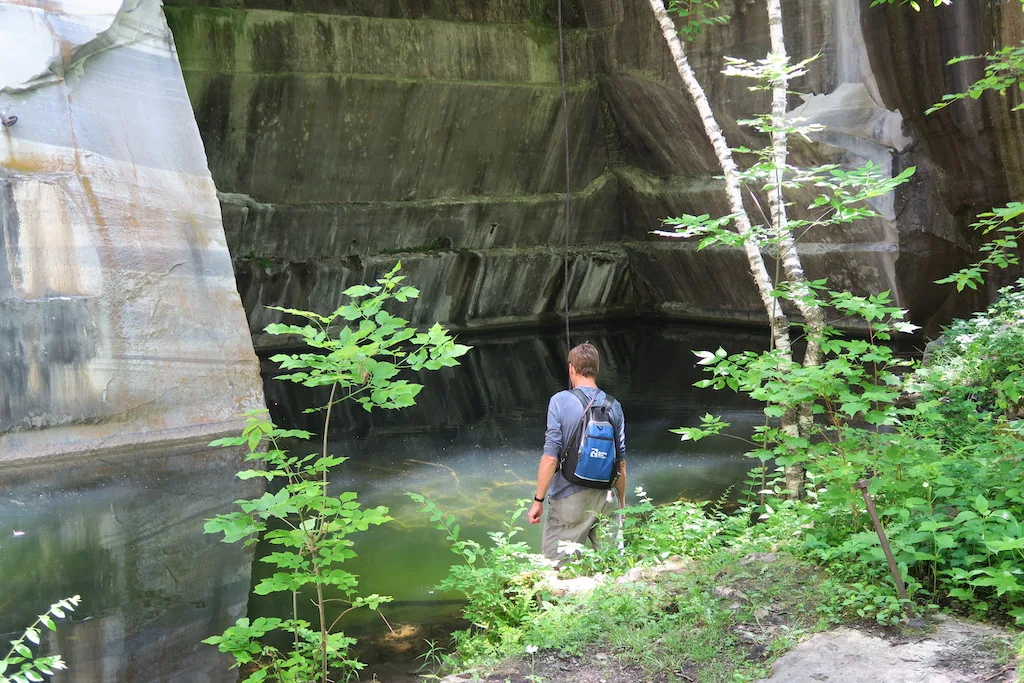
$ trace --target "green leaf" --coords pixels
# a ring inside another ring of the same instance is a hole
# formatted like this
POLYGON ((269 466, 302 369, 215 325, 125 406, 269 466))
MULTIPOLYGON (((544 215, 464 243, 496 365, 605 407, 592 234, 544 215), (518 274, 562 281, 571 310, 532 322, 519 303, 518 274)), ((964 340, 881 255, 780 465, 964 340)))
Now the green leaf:
POLYGON ((988 502, 984 496, 979 493, 976 498, 972 506, 976 510, 982 515, 986 515, 989 511, 989 506, 988 502))
POLYGON ((374 294, 380 291, 381 287, 369 286, 360 284, 347 288, 342 294, 351 298, 359 298, 364 297, 370 294, 374 294))

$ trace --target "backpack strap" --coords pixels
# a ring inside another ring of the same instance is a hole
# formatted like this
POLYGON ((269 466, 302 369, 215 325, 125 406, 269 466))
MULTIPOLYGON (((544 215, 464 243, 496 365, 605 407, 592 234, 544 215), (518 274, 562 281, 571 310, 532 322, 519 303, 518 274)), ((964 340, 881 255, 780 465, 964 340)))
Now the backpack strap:
POLYGON ((598 394, 588 400, 587 395, 580 390, 575 388, 570 391, 584 406, 579 420, 570 434, 570 438, 562 447, 558 460, 556 471, 560 470, 570 443, 575 441, 575 435, 582 429, 588 413, 598 394))

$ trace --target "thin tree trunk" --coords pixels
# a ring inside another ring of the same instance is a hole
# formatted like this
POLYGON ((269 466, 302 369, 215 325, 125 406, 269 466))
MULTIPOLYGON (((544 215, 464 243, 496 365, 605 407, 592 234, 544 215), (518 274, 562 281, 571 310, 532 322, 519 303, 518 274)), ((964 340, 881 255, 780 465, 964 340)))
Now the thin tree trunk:
POLYGON ((757 240, 752 237, 751 222, 743 204, 737 164, 712 111, 705 92, 690 66, 674 23, 668 14, 663 0, 648 0, 660 26, 678 72, 698 111, 707 136, 713 147, 723 173, 726 192, 731 212, 736 215, 735 224, 737 232, 746 238, 742 244, 748 260, 749 268, 768 316, 775 346, 788 357, 792 358, 788 320, 782 310, 777 298, 773 296, 774 284, 765 265, 757 240))
MULTIPOLYGON (((690 66, 674 23, 668 14, 663 0, 649 0, 679 74, 700 115, 705 131, 722 169, 727 197, 738 234, 746 238, 743 243, 750 270, 768 316, 775 345, 787 358, 792 359, 789 323, 776 297, 772 295, 775 285, 765 265, 758 241, 752 237, 752 224, 743 202, 737 164, 711 108, 705 92, 690 66)), ((788 224, 780 187, 777 192, 770 192, 772 217, 781 240, 783 268, 797 295, 798 307, 813 332, 823 330, 824 316, 820 308, 800 301, 810 290, 791 236, 786 229, 788 224)), ((779 0, 768 0, 771 25, 773 50, 778 49, 786 56, 779 0)), ((793 407, 782 415, 780 427, 787 436, 798 436, 801 432, 801 412, 810 420, 809 406, 805 412, 793 407)), ((773 89, 773 117, 783 124, 786 111, 787 83, 783 78, 773 89)), ((787 488, 792 497, 798 497, 803 487, 803 470, 799 467, 789 467, 786 471, 787 488)), ((783 168, 787 158, 787 140, 784 133, 773 139, 776 164, 783 168)), ((820 363, 820 347, 816 338, 808 340, 808 350, 804 361, 811 359, 815 365, 820 363)))
MULTIPOLYGON (((786 128, 786 115, 788 107, 788 80, 784 72, 772 82, 772 141, 774 162, 778 175, 768 191, 769 204, 780 251, 783 267, 795 298, 794 302, 808 327, 809 332, 803 362, 805 367, 818 366, 822 358, 820 342, 826 323, 823 309, 810 300, 813 294, 807 283, 806 275, 789 226, 782 182, 788 159, 788 142, 786 128)), ((781 0, 767 0, 767 5, 772 54, 781 65, 789 62, 785 44, 781 0)))
MULTIPOLYGON (((803 361, 805 367, 819 366, 822 360, 821 343, 826 321, 823 309, 813 301, 813 292, 810 288, 789 225, 782 181, 788 164, 787 114, 788 106, 788 78, 783 70, 772 83, 772 135, 773 158, 777 176, 768 189, 768 197, 775 233, 778 240, 782 264, 795 298, 794 302, 806 323, 808 331, 803 361)), ((766 0, 772 53, 775 64, 788 65, 781 5, 781 0, 766 0)), ((793 498, 799 497, 804 481, 804 468, 798 465, 786 467, 787 488, 793 498)), ((813 418, 809 404, 795 407, 799 435, 808 436, 813 429, 813 418)))

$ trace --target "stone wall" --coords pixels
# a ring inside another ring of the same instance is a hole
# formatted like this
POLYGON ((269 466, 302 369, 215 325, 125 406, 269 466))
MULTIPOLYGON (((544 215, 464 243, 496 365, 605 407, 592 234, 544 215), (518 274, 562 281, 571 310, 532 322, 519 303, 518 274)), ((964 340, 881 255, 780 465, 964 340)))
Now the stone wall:
MULTIPOLYGON (((741 255, 729 250, 697 255, 694 244, 653 238, 663 216, 725 211, 715 161, 644 0, 565 0, 570 167, 573 195, 568 282, 563 273, 564 142, 554 3, 531 0, 316 1, 284 0, 168 0, 166 9, 218 189, 238 281, 253 333, 278 317, 263 305, 333 308, 343 287, 372 277, 399 258, 424 293, 416 322, 439 320, 464 328, 534 324, 558 319, 566 289, 574 318, 599 318, 640 313, 691 319, 758 322, 764 317, 741 255)), ((784 0, 789 52, 798 60, 820 53, 792 103, 806 117, 829 124, 830 131, 794 151, 801 161, 860 163, 870 159, 894 174, 913 162, 920 174, 898 197, 879 206, 882 218, 831 233, 807 235, 801 248, 811 275, 863 291, 889 290, 924 323, 944 308, 949 293, 922 283, 964 260, 966 211, 945 200, 954 179, 973 170, 947 167, 952 150, 932 151, 950 131, 931 128, 920 112, 949 88, 944 80, 908 90, 920 66, 939 73, 944 56, 917 45, 915 31, 936 33, 958 51, 984 51, 994 37, 991 3, 963 0, 956 15, 869 7, 869 0, 784 0)), ((766 96, 720 74, 723 55, 760 58, 768 49, 765 9, 762 2, 723 1, 730 24, 709 29, 690 46, 690 57, 735 145, 763 142, 728 123, 767 108, 766 96)), ((978 131, 986 131, 1000 104, 984 115, 967 114, 978 131)), ((981 164, 985 145, 972 137, 961 142, 981 164)))
POLYGON ((213 434, 237 428, 240 413, 263 404, 258 368, 236 289, 215 190, 159 0, 97 0, 86 4, 56 1, 0 3, 0 108, 18 121, 0 129, 0 462, 133 447, 145 442, 208 441, 213 434))

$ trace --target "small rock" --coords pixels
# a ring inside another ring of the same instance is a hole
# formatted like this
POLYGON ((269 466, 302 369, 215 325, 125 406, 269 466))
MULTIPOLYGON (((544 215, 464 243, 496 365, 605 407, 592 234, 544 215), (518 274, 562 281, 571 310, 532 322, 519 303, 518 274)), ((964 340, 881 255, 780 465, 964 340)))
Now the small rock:
POLYGON ((751 643, 755 643, 759 640, 756 635, 748 631, 740 629, 736 629, 735 632, 737 636, 741 642, 751 643))
POLYGON ((741 598, 745 596, 739 591, 730 587, 724 586, 715 586, 712 591, 715 596, 721 598, 741 598))
POLYGON ((755 562, 766 563, 773 563, 778 561, 778 553, 770 552, 768 553, 751 553, 747 555, 740 561, 739 565, 747 565, 755 562))
POLYGON ((550 591, 553 595, 558 596, 589 592, 604 582, 605 577, 600 575, 593 577, 580 577, 569 579, 561 579, 553 572, 547 572, 538 583, 538 585, 550 591))

